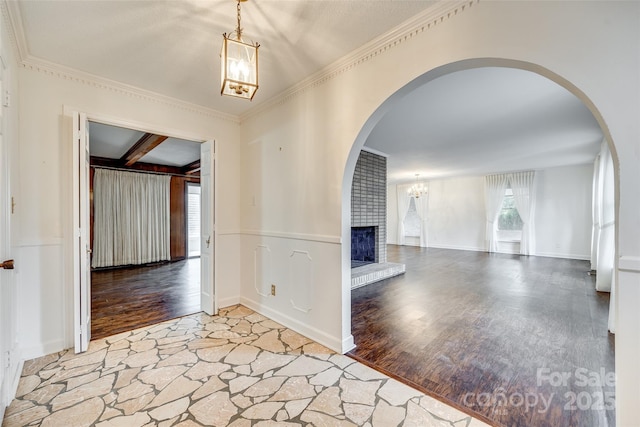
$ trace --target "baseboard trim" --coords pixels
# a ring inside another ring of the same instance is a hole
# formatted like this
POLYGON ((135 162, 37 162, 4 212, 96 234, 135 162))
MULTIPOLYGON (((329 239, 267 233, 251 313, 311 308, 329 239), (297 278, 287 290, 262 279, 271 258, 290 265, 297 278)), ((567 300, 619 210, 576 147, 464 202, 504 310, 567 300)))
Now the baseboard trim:
POLYGON ((591 258, 590 253, 589 255, 569 254, 558 253, 544 252, 537 252, 532 256, 556 258, 571 259, 589 261, 591 258))
POLYGON ((486 252, 486 249, 483 247, 481 247, 463 246, 449 245, 429 244, 427 248, 441 249, 458 250, 465 251, 486 252))
POLYGON ((30 360, 35 358, 59 352, 68 348, 65 344, 64 340, 56 340, 43 343, 39 345, 28 347, 22 348, 20 349, 22 361, 30 360))
POLYGON ((640 257, 636 256, 621 256, 619 259, 618 266, 619 270, 631 272, 640 272, 640 257))
POLYGON ((218 308, 224 308, 240 304, 240 297, 239 295, 237 296, 229 297, 222 299, 218 300, 218 308))
POLYGON ((264 315, 290 329, 305 336, 310 339, 338 353, 343 353, 343 340, 337 338, 329 335, 313 327, 306 325, 299 321, 281 313, 271 308, 263 306, 257 302, 245 297, 240 297, 240 303, 260 314, 264 315))

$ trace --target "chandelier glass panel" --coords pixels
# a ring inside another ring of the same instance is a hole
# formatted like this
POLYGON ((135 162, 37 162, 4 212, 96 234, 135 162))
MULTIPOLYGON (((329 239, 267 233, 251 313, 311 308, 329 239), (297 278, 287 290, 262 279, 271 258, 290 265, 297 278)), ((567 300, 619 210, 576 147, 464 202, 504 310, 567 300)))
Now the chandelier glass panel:
POLYGON ((251 100, 258 88, 258 49, 260 45, 257 43, 247 43, 243 41, 242 36, 240 9, 240 2, 245 0, 241 0, 237 2, 237 26, 235 32, 235 40, 231 34, 224 33, 221 55, 221 95, 225 95, 243 98, 251 100))

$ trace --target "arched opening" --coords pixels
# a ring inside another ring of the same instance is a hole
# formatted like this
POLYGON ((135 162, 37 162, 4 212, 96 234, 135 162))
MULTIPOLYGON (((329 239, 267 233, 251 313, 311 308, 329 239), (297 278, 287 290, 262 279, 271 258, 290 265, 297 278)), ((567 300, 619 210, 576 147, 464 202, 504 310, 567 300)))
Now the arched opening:
MULTIPOLYGON (((589 110, 597 122, 603 135, 603 139, 607 142, 613 165, 615 221, 618 217, 618 184, 619 178, 617 157, 611 136, 607 127, 602 117, 597 109, 581 90, 571 83, 549 70, 531 63, 519 61, 500 59, 485 58, 462 61, 442 66, 426 73, 404 86, 391 96, 372 114, 363 127, 355 141, 348 158, 343 183, 343 227, 342 231, 343 247, 343 313, 351 311, 351 292, 349 271, 350 261, 348 252, 350 239, 350 222, 351 218, 350 203, 351 184, 356 162, 362 148, 376 126, 388 112, 392 111, 404 97, 418 88, 442 76, 459 71, 487 67, 497 67, 512 68, 532 72, 544 77, 556 83, 577 97, 589 110)), ((485 390, 472 390, 477 393, 483 392, 491 394, 503 384, 495 383, 494 388, 485 390)), ((469 410, 469 405, 465 406, 459 399, 458 402, 447 401, 463 409, 469 410)), ((490 420, 510 424, 509 418, 501 419, 489 418, 490 420)), ((615 294, 611 294, 612 302, 611 307, 616 308, 615 294)), ((485 415, 480 411, 472 408, 471 411, 485 415)), ((617 247, 617 236, 613 247, 617 247)), ((433 392, 438 397, 443 397, 437 393, 433 392)), ((616 310, 612 310, 614 318, 616 310)), ((608 412, 613 415, 613 409, 608 412)), ((615 253, 612 259, 616 260, 615 253)), ((349 328, 351 325, 349 315, 349 328)), ((460 347, 465 347, 463 342, 460 347)), ((359 344, 356 339, 355 345, 359 344)), ((615 276, 615 265, 613 269, 615 276)))

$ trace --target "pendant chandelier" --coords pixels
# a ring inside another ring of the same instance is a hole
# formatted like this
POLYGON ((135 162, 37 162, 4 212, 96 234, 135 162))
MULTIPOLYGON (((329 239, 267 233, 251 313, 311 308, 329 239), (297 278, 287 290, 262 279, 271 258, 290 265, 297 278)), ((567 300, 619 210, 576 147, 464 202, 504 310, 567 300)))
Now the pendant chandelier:
POLYGON ((427 189, 424 185, 424 184, 418 182, 419 174, 416 174, 416 181, 414 185, 412 185, 408 191, 410 197, 418 198, 422 195, 427 193, 427 189))
POLYGON ((237 0, 237 26, 235 32, 235 38, 232 38, 231 34, 224 33, 221 55, 221 95, 227 95, 251 100, 258 88, 258 49, 260 45, 257 43, 245 43, 242 38, 240 3, 247 0, 237 0))

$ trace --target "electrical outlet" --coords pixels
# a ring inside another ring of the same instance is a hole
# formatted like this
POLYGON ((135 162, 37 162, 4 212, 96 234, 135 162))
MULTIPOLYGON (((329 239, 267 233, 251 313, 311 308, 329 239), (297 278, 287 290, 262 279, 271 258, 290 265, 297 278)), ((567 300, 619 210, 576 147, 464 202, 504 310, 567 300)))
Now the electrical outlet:
POLYGON ((276 295, 276 287, 273 283, 271 286, 271 295, 274 296, 276 295))

